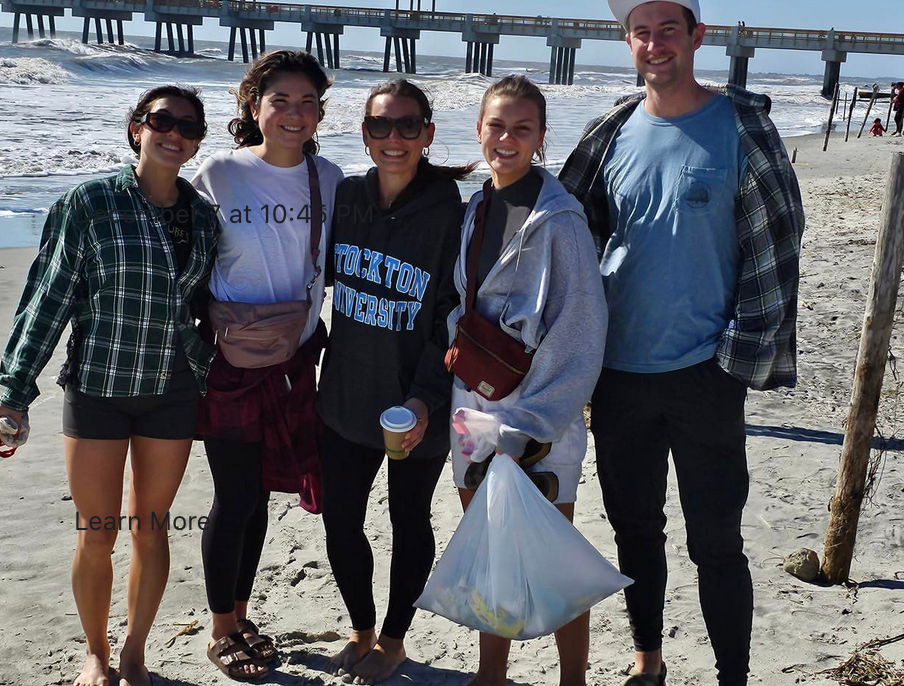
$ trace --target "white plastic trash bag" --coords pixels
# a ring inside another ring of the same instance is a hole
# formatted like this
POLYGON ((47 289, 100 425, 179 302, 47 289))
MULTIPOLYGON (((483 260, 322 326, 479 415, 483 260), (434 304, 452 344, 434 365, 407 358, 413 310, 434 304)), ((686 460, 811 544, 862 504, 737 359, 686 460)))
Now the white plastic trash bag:
POLYGON ((548 502, 509 456, 497 455, 491 463, 485 479, 478 489, 420 598, 414 606, 436 613, 464 626, 511 639, 524 640, 550 634, 585 612, 598 602, 633 583, 604 558, 552 504, 548 502))

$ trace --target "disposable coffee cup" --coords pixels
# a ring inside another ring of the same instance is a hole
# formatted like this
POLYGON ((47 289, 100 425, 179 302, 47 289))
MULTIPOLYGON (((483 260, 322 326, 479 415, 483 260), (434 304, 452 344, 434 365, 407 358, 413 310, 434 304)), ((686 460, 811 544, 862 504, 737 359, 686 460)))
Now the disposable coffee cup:
POLYGON ((401 406, 394 406, 384 411, 379 419, 383 430, 385 449, 386 454, 390 459, 401 460, 408 457, 409 451, 402 449, 402 445, 405 435, 417 425, 417 417, 413 411, 401 406))

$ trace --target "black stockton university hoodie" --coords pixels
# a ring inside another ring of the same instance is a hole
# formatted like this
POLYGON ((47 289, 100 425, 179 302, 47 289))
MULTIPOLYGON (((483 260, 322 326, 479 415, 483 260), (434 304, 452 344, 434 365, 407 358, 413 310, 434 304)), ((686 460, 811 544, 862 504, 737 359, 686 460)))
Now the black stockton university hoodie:
POLYGON ((323 422, 347 440, 366 447, 382 449, 383 437, 379 419, 382 412, 413 397, 424 401, 430 411, 425 439, 411 452, 411 458, 432 457, 449 452, 449 417, 452 378, 443 365, 449 343, 446 319, 459 300, 453 281, 454 265, 458 254, 464 209, 456 181, 442 178, 423 160, 416 176, 389 209, 381 209, 376 167, 363 176, 347 178, 337 188, 328 273, 333 283, 330 340, 320 379, 317 406, 323 422))

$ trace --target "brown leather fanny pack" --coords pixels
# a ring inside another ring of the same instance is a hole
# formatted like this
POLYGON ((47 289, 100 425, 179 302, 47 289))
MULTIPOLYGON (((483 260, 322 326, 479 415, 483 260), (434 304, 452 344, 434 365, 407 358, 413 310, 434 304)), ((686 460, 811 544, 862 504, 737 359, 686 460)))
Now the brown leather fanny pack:
POLYGON ((306 154, 311 200, 311 215, 310 250, 314 269, 313 276, 306 287, 306 300, 262 304, 216 301, 211 303, 208 308, 210 323, 214 333, 214 342, 230 364, 240 368, 251 369, 280 364, 292 358, 298 349, 301 336, 306 326, 312 302, 311 291, 322 270, 318 264, 319 248, 322 230, 322 202, 318 172, 312 156, 306 154))
POLYGON ((483 187, 484 194, 475 211, 475 230, 468 246, 466 266, 466 286, 465 311, 458 323, 455 337, 445 357, 446 368, 453 373, 472 390, 488 400, 497 401, 507 397, 516 389, 530 369, 533 356, 525 350, 524 345, 504 332, 500 327, 481 316, 474 308, 477 287, 476 283, 480 251, 483 242, 487 200, 492 189, 492 181, 488 180, 483 187))

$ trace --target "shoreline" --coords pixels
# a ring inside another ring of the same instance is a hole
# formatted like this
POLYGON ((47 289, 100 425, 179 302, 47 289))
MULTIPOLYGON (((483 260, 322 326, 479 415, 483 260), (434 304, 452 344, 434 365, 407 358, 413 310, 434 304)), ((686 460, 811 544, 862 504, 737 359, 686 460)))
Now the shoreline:
MULTIPOLYGON (((904 609, 904 473, 899 454, 890 450, 880 483, 861 519, 852 576, 860 585, 852 589, 807 584, 782 572, 780 558, 801 547, 821 551, 834 482, 891 152, 904 152, 903 139, 863 139, 846 144, 836 131, 824 155, 821 136, 795 137, 788 148, 798 147, 798 171, 808 220, 802 257, 798 336, 800 381, 796 389, 749 394, 747 410, 750 495, 742 526, 755 587, 755 612, 750 684, 791 686, 802 681, 819 686, 837 683, 818 672, 844 661, 856 646, 900 631, 904 609)), ((12 459, 0 461, 0 506, 8 518, 0 533, 0 605, 8 619, 0 636, 0 686, 72 684, 81 663, 84 643, 69 585, 70 557, 75 543, 74 508, 68 496, 61 433, 62 391, 53 382, 66 350, 61 343, 39 379, 42 394, 31 408, 32 439, 12 459)), ((341 684, 324 671, 328 657, 342 649, 350 621, 329 569, 321 520, 301 510, 292 496, 274 493, 270 502, 270 526, 251 603, 253 620, 276 640, 284 659, 272 684, 341 684)), ((169 584, 148 643, 148 664, 159 686, 230 685, 204 657, 209 629, 200 553, 200 529, 170 530, 171 566, 169 584), (196 620, 198 630, 177 636, 180 629, 196 620)), ((667 515, 669 575, 663 649, 674 684, 713 684, 713 659, 699 609, 695 569, 688 557, 674 473, 669 476, 667 515)), ((388 686, 464 686, 477 666, 477 635, 442 618, 418 612, 406 643, 409 659, 388 686)), ((592 610, 589 684, 617 684, 632 654, 623 598, 616 594, 592 610)), ((576 507, 575 525, 610 561, 618 558, 601 500, 591 439, 576 507)), ((391 538, 384 467, 370 499, 366 530, 374 550, 378 617, 382 619, 387 597, 391 538)), ((556 649, 552 636, 513 646, 509 679, 517 686, 555 686, 558 682, 556 649)), ((212 485, 202 444, 197 442, 172 512, 185 517, 206 515, 212 498, 212 485)), ((35 248, 0 249, 0 293, 15 294, 0 302, 0 332, 5 340, 35 248)), ((110 630, 115 666, 125 632, 125 582, 130 545, 124 529, 113 554, 114 583, 110 630)), ((433 519, 439 557, 462 516, 448 463, 436 491, 433 519)), ((896 432, 894 380, 889 370, 878 425, 886 437, 896 432)), ((904 357, 904 327, 897 327, 891 345, 895 357, 904 357)), ((904 660, 904 641, 881 649, 884 658, 904 660)), ((322 315, 330 317, 329 299, 322 315)))
MULTIPOLYGON (((34 188, 45 189, 47 196, 59 197, 73 187, 88 180, 116 174, 119 168, 115 171, 90 172, 83 174, 47 174, 0 177, 0 184, 4 184, 11 198, 20 193, 34 192, 34 188)), ((12 214, 0 214, 0 250, 15 248, 35 248, 39 245, 41 230, 49 207, 40 212, 25 210, 12 214)), ((790 155, 795 146, 802 152, 796 168, 801 173, 809 173, 814 164, 817 175, 822 173, 822 162, 812 158, 823 156, 821 150, 825 134, 783 135, 783 140, 790 155)), ((842 170, 848 169, 847 173, 857 173, 860 169, 862 153, 857 152, 848 166, 848 159, 854 151, 853 147, 846 153, 844 149, 843 132, 835 131, 832 135, 828 154, 839 158, 842 162, 842 170)), ((462 186, 464 200, 470 197, 467 188, 479 189, 481 184, 470 180, 462 186)), ((562 165, 554 163, 547 167, 556 174, 562 165)), ((189 179, 195 169, 187 169, 181 174, 189 179)), ((484 170, 478 169, 473 176, 479 178, 487 174, 484 170)), ((871 163, 869 173, 874 173, 874 168, 871 163)))

